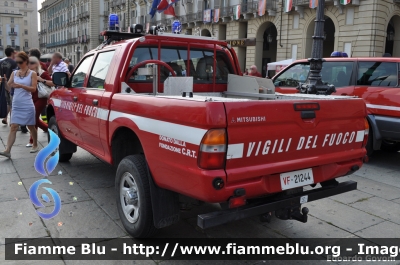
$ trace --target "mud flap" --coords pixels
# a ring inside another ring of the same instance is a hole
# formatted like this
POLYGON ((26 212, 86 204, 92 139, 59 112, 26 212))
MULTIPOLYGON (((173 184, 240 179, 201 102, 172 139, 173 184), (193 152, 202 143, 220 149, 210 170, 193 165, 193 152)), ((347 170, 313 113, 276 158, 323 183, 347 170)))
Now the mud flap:
POLYGON ((159 229, 165 227, 169 226, 179 221, 180 219, 179 194, 159 187, 155 184, 149 171, 149 180, 151 195, 151 201, 152 205, 154 226, 159 229))

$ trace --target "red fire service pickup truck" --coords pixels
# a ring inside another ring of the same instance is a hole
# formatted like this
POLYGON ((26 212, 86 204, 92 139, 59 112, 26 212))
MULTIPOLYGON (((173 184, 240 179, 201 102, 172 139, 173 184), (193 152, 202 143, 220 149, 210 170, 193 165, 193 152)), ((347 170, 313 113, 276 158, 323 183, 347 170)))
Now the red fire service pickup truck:
POLYGON ((64 73, 54 73, 53 80, 60 88, 52 93, 47 110, 50 128, 61 138, 60 161, 68 161, 79 146, 104 161, 117 167, 115 179, 118 211, 125 229, 134 237, 149 237, 159 228, 168 226, 178 221, 180 215, 179 194, 210 203, 220 203, 221 211, 198 215, 198 226, 204 229, 251 216, 260 216, 262 221, 269 221, 272 211, 280 220, 292 219, 307 222, 308 208, 301 208, 301 204, 356 189, 358 183, 351 181, 338 183, 335 178, 351 174, 359 169, 367 158, 365 147, 368 137, 368 126, 365 103, 362 99, 340 96, 294 95, 275 95, 272 80, 242 76, 234 50, 225 42, 205 37, 162 33, 154 34, 124 33, 105 31, 106 41, 96 49, 85 54, 70 78, 64 73), (303 192, 303 187, 309 185, 314 188, 303 192))

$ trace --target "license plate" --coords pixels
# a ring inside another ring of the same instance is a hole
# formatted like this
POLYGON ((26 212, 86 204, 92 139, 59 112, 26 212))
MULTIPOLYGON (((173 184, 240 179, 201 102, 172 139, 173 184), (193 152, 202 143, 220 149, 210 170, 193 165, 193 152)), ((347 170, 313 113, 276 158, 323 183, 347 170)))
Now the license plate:
POLYGON ((312 169, 303 169, 305 170, 301 170, 290 172, 280 174, 280 177, 282 190, 293 189, 291 188, 299 187, 311 184, 315 183, 314 182, 312 169))

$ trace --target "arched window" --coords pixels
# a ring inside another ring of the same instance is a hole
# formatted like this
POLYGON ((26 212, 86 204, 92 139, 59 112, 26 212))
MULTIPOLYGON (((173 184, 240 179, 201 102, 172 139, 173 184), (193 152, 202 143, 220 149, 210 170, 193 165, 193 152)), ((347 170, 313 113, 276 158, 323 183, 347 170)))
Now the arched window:
POLYGON ((3 4, 6 6, 8 6, 8 2, 7 1, 3 4))
POLYGON ((24 7, 25 8, 27 8, 27 4, 25 2, 24 7))
POLYGON ((11 7, 14 7, 14 2, 11 2, 11 7))

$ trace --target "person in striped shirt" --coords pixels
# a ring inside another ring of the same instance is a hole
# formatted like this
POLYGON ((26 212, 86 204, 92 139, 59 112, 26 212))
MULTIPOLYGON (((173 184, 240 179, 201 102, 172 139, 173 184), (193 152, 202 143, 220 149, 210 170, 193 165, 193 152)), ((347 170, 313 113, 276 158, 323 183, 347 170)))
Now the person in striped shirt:
POLYGON ((68 66, 63 60, 61 53, 57 52, 53 54, 52 59, 52 60, 49 67, 48 68, 48 73, 51 75, 56 72, 64 72, 68 74, 68 76, 71 76, 71 74, 68 69, 68 66))

